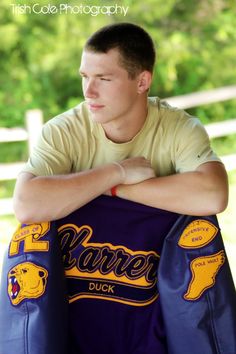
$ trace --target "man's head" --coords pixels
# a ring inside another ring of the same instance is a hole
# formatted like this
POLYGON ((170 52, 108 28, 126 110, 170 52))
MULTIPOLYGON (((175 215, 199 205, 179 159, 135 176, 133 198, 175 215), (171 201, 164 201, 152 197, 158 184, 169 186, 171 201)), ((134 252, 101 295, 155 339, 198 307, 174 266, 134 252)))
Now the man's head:
POLYGON ((117 49, 120 56, 120 65, 127 71, 130 78, 133 79, 141 72, 146 70, 152 73, 153 71, 155 60, 155 51, 153 41, 147 32, 139 26, 129 23, 117 23, 119 24, 114 24, 103 27, 93 34, 87 41, 84 50, 91 51, 97 53, 106 53, 113 49, 117 49))
POLYGON ((102 124, 107 136, 114 141, 126 141, 134 136, 143 124, 147 114, 147 97, 152 79, 152 73, 155 60, 155 53, 152 40, 148 34, 141 28, 132 24, 122 23, 104 27, 91 36, 86 43, 82 54, 79 72, 82 78, 83 93, 92 119, 98 123, 102 124), (129 137, 124 137, 123 130, 128 131, 129 137), (118 137, 113 135, 114 131, 118 132, 118 137))

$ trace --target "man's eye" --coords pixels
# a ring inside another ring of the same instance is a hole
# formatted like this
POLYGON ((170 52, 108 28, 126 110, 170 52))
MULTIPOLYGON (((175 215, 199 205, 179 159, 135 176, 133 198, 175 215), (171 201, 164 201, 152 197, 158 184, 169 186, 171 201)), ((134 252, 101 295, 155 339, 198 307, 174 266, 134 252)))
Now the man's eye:
POLYGON ((112 81, 109 79, 105 78, 101 78, 102 81, 112 81))
POLYGON ((83 73, 79 73, 79 75, 82 79, 86 79, 87 77, 88 76, 83 73))

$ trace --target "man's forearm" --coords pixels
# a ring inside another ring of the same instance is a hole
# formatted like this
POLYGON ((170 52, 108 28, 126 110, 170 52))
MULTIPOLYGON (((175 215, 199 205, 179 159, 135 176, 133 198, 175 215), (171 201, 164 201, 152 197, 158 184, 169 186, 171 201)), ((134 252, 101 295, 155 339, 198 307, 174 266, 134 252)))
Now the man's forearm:
POLYGON ((114 164, 110 164, 105 166, 84 172, 58 176, 39 177, 27 178, 30 174, 26 174, 17 182, 14 197, 14 207, 17 218, 22 222, 27 223, 44 221, 48 221, 64 217, 103 193, 107 189, 122 181, 119 167, 114 164))
POLYGON ((182 214, 193 215, 209 215, 216 214, 223 211, 226 208, 228 200, 228 189, 227 176, 223 167, 220 163, 215 163, 214 171, 210 173, 207 173, 207 166, 196 171, 179 174, 163 177, 150 179, 138 184, 130 186, 126 186, 122 185, 117 187, 117 194, 119 197, 133 201, 150 206, 182 214))
POLYGON ((136 157, 124 160, 119 163, 115 162, 85 171, 66 175, 50 176, 46 177, 42 176, 37 177, 29 173, 21 173, 17 180, 14 195, 14 208, 16 216, 21 223, 28 223, 44 221, 49 221, 61 218, 67 215, 86 204, 112 187, 118 184, 135 184, 155 176, 154 171, 149 161, 143 157, 136 157))

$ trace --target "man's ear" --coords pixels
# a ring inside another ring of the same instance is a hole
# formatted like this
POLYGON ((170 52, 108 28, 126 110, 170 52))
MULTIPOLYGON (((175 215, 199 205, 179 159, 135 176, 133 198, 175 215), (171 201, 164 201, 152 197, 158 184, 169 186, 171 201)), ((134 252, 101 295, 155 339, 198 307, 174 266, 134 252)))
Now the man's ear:
POLYGON ((140 73, 138 79, 138 88, 137 90, 139 94, 141 94, 148 91, 151 85, 152 79, 152 73, 146 70, 140 73))

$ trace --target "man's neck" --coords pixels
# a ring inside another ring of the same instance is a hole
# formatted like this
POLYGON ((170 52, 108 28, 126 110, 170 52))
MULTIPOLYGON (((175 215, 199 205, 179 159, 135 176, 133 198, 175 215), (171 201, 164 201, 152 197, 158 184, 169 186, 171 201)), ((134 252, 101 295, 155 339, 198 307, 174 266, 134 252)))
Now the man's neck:
POLYGON ((144 125, 147 117, 148 111, 148 105, 147 100, 136 107, 134 111, 130 113, 128 117, 122 117, 116 121, 105 124, 101 124, 108 139, 116 143, 124 143, 130 141, 137 135, 144 125))

